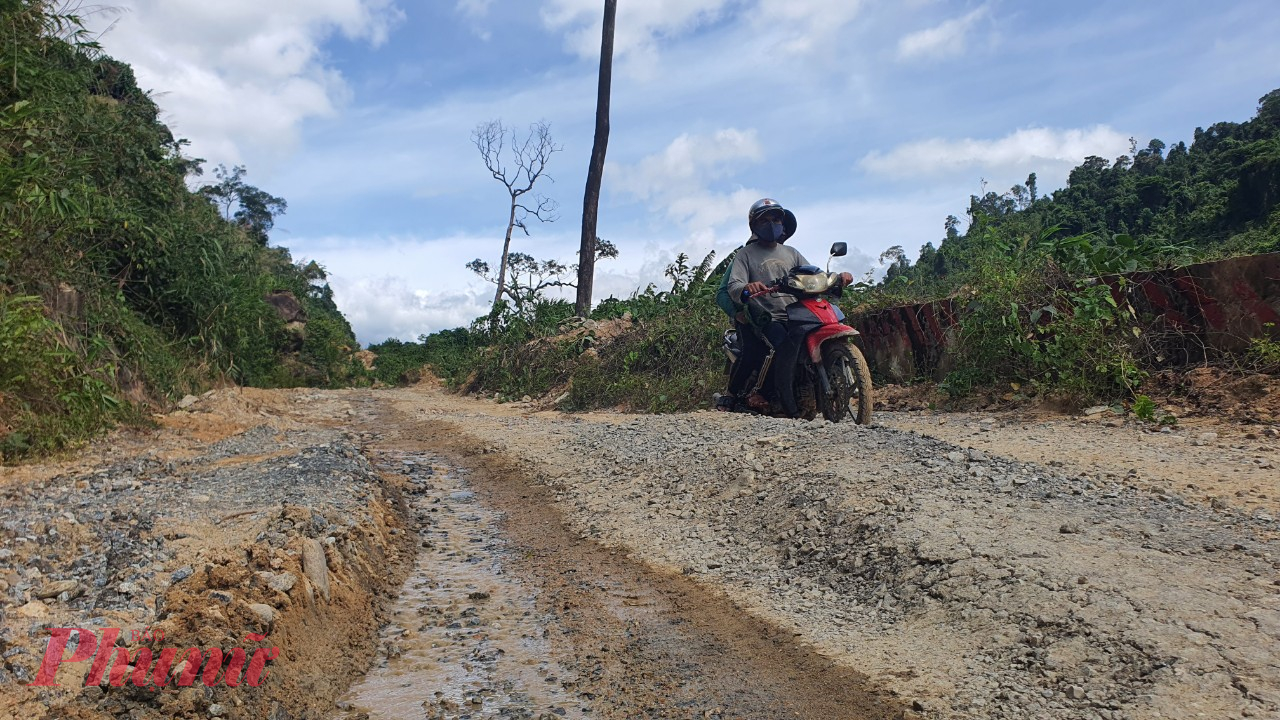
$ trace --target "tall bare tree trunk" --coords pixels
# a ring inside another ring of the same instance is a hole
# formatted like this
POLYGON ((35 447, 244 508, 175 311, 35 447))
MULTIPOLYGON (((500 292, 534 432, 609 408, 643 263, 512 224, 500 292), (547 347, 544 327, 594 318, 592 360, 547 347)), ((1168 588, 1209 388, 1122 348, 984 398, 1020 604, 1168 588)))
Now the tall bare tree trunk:
POLYGON ((616 0, 605 0, 595 135, 584 200, 575 313, 581 317, 587 317, 591 312, 596 249, 598 209, 602 179, 609 134, 609 124, 612 64, 616 10, 616 0))
POLYGON ((510 213, 509 222, 507 227, 497 280, 497 287, 491 315, 496 315, 498 305, 506 288, 505 285, 509 254, 513 231, 516 224, 517 201, 513 196, 510 213))

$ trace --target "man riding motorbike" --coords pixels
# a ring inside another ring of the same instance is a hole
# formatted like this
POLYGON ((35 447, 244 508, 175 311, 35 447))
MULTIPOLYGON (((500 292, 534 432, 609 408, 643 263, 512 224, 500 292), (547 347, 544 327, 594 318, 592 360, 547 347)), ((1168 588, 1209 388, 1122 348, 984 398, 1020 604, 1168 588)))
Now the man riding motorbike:
MULTIPOLYGON (((746 245, 739 249, 727 274, 724 287, 735 309, 734 319, 742 347, 742 356, 735 366, 728 387, 729 394, 721 401, 720 409, 731 410, 740 401, 753 410, 762 411, 769 407, 771 397, 777 397, 782 373, 770 373, 775 379, 756 383, 764 393, 754 391, 748 384, 772 350, 778 349, 780 356, 792 357, 794 353, 787 352, 786 308, 793 300, 789 295, 768 291, 770 283, 782 278, 794 267, 809 264, 800 252, 783 244, 797 231, 796 216, 773 199, 765 198, 753 203, 747 215, 752 234, 746 245)), ((852 283, 852 276, 848 273, 841 273, 842 286, 852 283)))

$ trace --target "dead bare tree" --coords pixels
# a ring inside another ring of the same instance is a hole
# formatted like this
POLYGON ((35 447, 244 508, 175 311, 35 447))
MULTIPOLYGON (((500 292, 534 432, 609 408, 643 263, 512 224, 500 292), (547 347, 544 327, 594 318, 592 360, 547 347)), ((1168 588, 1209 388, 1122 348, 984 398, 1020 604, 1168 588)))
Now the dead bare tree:
POLYGON ((610 129, 609 125, 612 63, 616 10, 616 0, 605 0, 598 93, 595 135, 584 199, 575 313, 581 317, 587 317, 591 311, 596 250, 598 212, 600 192, 610 129))
MULTIPOLYGON (((547 122, 540 121, 531 125, 528 134, 521 138, 517 132, 504 126, 500 120, 492 120, 479 124, 472 134, 472 139, 493 178, 502 183, 510 196, 509 214, 498 272, 495 277, 497 288, 491 313, 496 314, 504 293, 513 231, 517 228, 529 235, 527 223, 530 217, 542 222, 552 222, 558 219, 556 202, 541 195, 534 195, 535 202, 527 204, 522 198, 532 191, 536 183, 543 178, 555 182, 545 171, 551 156, 563 148, 554 143, 547 122)), ((482 262, 477 259, 467 266, 482 262)))

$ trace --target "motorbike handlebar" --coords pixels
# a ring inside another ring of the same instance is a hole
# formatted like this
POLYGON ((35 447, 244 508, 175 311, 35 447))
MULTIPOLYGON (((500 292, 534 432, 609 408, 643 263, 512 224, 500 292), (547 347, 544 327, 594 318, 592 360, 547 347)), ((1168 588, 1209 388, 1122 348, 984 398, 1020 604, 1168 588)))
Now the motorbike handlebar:
POLYGON ((781 284, 776 284, 764 290, 747 296, 748 300, 763 296, 771 293, 776 292, 781 288, 781 284))

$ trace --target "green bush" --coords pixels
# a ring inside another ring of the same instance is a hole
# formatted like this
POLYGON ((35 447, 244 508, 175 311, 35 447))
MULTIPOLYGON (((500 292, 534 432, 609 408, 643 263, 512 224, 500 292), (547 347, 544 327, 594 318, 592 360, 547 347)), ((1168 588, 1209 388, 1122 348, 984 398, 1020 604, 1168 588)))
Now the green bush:
POLYGON ((46 316, 43 302, 35 296, 12 296, 0 291, 0 460, 13 460, 30 454, 55 451, 86 438, 103 428, 130 416, 129 409, 116 395, 110 383, 115 374, 104 343, 96 338, 69 338, 63 327, 46 316))

